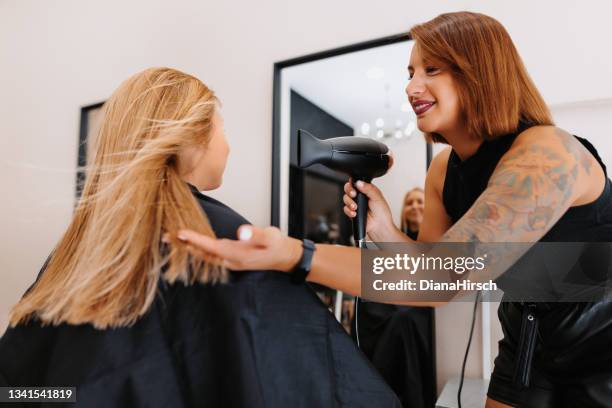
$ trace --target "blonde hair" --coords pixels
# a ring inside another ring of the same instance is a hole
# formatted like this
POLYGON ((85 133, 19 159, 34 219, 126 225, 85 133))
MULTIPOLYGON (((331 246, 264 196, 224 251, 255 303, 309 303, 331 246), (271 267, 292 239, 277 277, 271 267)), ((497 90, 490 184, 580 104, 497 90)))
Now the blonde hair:
POLYGON ((171 68, 151 68, 132 76, 117 89, 103 107, 103 120, 96 142, 93 163, 88 164, 84 189, 70 225, 57 245, 37 282, 12 310, 9 324, 13 326, 35 317, 46 323, 92 324, 97 328, 129 326, 148 311, 155 297, 160 278, 172 283, 178 280, 187 284, 224 281, 228 273, 209 258, 207 263, 193 257, 180 245, 164 246, 161 242, 162 234, 187 227, 208 236, 215 236, 208 220, 186 183, 180 178, 177 167, 179 152, 186 147, 207 145, 218 99, 211 90, 195 77, 171 68))
POLYGON ((424 194, 424 190, 420 187, 415 187, 405 193, 403 200, 400 214, 401 226, 401 230, 404 231, 408 228, 406 217, 405 218, 404 213, 406 206, 406 198, 413 192, 418 191, 424 194))
MULTIPOLYGON (((480 139, 492 139, 517 131, 519 126, 554 125, 549 109, 529 76, 523 63, 509 35, 501 23, 493 18, 479 13, 465 12, 444 13, 427 22, 414 26, 410 32, 423 56, 424 62, 438 64, 449 69, 457 87, 459 102, 469 133, 480 139)), ((448 143, 441 135, 433 133, 425 135, 430 141, 448 143)))

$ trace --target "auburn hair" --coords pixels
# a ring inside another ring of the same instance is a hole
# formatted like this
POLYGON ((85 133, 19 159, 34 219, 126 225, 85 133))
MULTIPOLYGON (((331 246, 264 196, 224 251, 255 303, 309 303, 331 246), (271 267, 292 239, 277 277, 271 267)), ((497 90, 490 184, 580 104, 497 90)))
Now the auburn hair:
POLYGON ((203 261, 189 255, 183 246, 161 244, 163 233, 188 227, 208 236, 214 236, 209 220, 178 171, 179 152, 186 147, 207 145, 218 100, 213 91, 195 77, 171 68, 151 68, 134 75, 123 83, 103 106, 102 124, 95 144, 93 162, 86 166, 86 177, 83 192, 69 226, 47 261, 36 283, 12 309, 10 320, 12 327, 33 318, 45 324, 91 324, 97 328, 129 326, 148 311, 155 297, 160 279, 170 282, 181 281, 185 283, 225 281, 227 273, 215 260, 203 261))
MULTIPOLYGON (((423 57, 423 62, 439 65, 444 68, 449 69, 457 88, 460 106, 469 134, 480 139, 494 139, 503 135, 515 132, 520 126, 553 125, 552 117, 546 104, 529 76, 512 40, 502 24, 493 18, 480 13, 468 12, 445 13, 427 22, 415 26, 409 31, 423 57)), ((425 134, 428 139, 435 142, 447 143, 441 134, 425 134)))

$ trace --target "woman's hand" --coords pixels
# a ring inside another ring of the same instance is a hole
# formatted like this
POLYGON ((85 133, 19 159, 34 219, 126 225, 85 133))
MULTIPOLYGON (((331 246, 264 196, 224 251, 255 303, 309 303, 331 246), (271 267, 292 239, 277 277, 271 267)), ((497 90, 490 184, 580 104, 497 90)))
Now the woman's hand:
MULTIPOLYGON (((368 197, 368 211, 366 225, 366 232, 373 241, 380 242, 392 242, 397 240, 399 231, 393 222, 389 205, 379 189, 375 185, 361 181, 357 181, 356 187, 368 197)), ((352 185, 352 180, 350 179, 344 186, 344 191, 343 200, 344 204, 343 211, 348 217, 353 218, 356 216, 357 204, 354 200, 356 196, 356 192, 352 185)))
POLYGON ((292 270, 299 261, 303 251, 301 241, 283 235, 277 227, 260 228, 246 224, 239 227, 237 234, 238 240, 224 239, 217 239, 200 234, 191 230, 180 230, 177 234, 178 240, 188 246, 188 250, 194 255, 205 259, 207 254, 222 259, 225 267, 232 270, 274 270, 288 272, 292 270))

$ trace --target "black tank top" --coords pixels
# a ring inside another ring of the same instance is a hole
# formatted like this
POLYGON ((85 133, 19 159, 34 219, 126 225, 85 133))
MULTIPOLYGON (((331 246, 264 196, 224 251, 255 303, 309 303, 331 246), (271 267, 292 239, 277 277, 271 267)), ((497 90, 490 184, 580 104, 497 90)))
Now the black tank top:
MULTIPOLYGON (((454 150, 450 153, 443 190, 443 203, 447 213, 454 224, 463 216, 485 189, 492 174, 502 156, 507 152, 518 135, 521 131, 506 135, 491 141, 484 141, 480 146, 475 154, 463 161, 459 157, 454 150)), ((604 189, 601 195, 593 202, 583 205, 571 207, 566 212, 541 240, 556 242, 605 242, 612 241, 612 186, 607 174, 606 168, 594 146, 584 138, 574 136, 590 151, 602 167, 606 176, 604 189)))
MULTIPOLYGON (((592 387, 596 390, 611 390, 612 382, 609 347, 612 330, 612 302, 602 301, 591 303, 573 303, 569 302, 547 303, 500 302, 498 313, 504 337, 499 343, 499 350, 489 388, 489 395, 493 397, 501 395, 509 389, 522 390, 514 404, 525 397, 524 403, 529 406, 550 407, 559 405, 530 401, 528 386, 532 382, 537 385, 543 383, 543 378, 554 383, 567 384, 577 376, 582 387, 588 390, 592 387), (538 324, 528 325, 534 316, 538 324), (580 371, 582 367, 589 367, 591 372, 580 371), (538 327, 532 331, 528 327, 538 327)), ((461 218, 485 189, 490 177, 502 156, 507 152, 522 129, 515 133, 509 134, 492 141, 484 141, 474 155, 462 161, 453 150, 450 155, 443 190, 443 203, 453 223, 461 218)), ((587 140, 574 136, 589 150, 600 164, 606 174, 604 190, 596 200, 590 203, 569 208, 566 212, 540 241, 565 242, 612 242, 612 185, 607 176, 606 168, 596 150, 587 140)), ((597 398, 606 399, 611 396, 608 391, 597 398)), ((585 392, 593 396, 600 391, 585 392)))

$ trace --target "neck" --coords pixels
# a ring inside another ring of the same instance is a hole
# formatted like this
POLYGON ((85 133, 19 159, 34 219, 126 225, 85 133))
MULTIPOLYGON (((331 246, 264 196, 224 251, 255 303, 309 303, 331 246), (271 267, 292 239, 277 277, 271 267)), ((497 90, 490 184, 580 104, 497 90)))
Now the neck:
POLYGON ((415 223, 417 222, 412 222, 408 221, 408 229, 413 232, 417 232, 419 229, 419 224, 415 223))
POLYGON ((463 161, 474 155, 484 140, 482 140, 472 137, 466 130, 463 129, 459 130, 446 132, 442 135, 447 142, 448 142, 459 157, 463 161))

